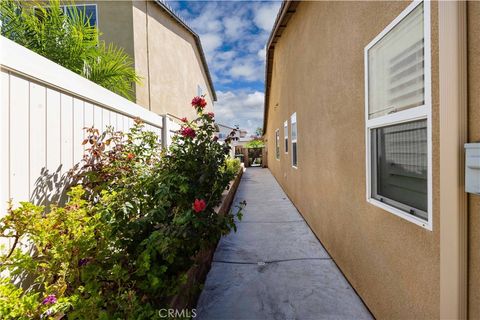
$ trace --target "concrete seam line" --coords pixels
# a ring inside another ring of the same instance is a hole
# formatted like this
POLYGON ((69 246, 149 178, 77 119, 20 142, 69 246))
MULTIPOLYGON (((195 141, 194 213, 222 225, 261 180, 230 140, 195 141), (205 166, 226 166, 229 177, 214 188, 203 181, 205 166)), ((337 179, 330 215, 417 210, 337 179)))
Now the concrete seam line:
POLYGON ((304 222, 304 220, 293 220, 289 221, 238 221, 238 223, 295 223, 304 222))
POLYGON ((249 262, 233 261, 217 260, 213 260, 212 263, 216 263, 235 264, 258 265, 283 262, 296 261, 317 260, 331 260, 330 256, 327 258, 301 258, 285 259, 265 261, 249 262))

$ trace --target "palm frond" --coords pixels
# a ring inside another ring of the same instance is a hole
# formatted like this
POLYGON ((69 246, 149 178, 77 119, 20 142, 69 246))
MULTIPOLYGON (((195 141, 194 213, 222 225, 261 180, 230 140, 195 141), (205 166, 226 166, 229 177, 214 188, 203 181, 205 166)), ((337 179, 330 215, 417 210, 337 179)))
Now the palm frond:
POLYGON ((86 64, 84 70, 84 76, 108 89, 132 100, 134 99, 134 83, 140 83, 140 79, 134 69, 132 60, 122 49, 110 44, 108 46, 102 41, 99 46, 97 51, 86 64))
POLYGON ((129 99, 134 100, 134 84, 141 80, 134 70, 132 59, 123 50, 111 44, 107 47, 104 42, 99 40, 100 33, 96 27, 90 24, 85 8, 75 7, 73 1, 67 3, 66 10, 62 9, 59 0, 51 0, 47 3, 34 1, 29 2, 14 0, 0 0, 0 20, 2 24, 1 34, 6 37, 51 60, 71 70, 84 76, 100 85, 129 99))

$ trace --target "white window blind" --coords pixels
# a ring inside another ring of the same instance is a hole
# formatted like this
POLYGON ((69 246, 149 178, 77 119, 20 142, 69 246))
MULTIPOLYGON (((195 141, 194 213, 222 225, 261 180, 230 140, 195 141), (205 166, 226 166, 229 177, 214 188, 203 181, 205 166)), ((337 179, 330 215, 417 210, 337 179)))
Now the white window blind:
POLYGON ((292 150, 292 166, 297 167, 297 161, 298 163, 297 154, 297 124, 296 113, 293 113, 291 117, 291 130, 292 150))
POLYGON ((369 81, 369 108, 368 113, 370 119, 384 115, 419 106, 424 105, 425 101, 424 94, 425 89, 424 68, 424 32, 423 3, 410 13, 368 51, 369 81))

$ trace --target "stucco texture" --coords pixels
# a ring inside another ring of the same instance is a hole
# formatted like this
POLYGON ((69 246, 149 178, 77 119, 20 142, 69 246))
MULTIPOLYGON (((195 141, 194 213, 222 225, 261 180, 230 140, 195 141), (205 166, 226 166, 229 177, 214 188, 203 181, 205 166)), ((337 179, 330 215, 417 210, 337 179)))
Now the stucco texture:
POLYGON ((208 101, 207 111, 213 111, 212 91, 207 82, 207 77, 201 61, 199 50, 195 42, 194 36, 161 9, 159 5, 152 1, 134 1, 133 12, 135 62, 138 72, 144 79, 143 84, 136 86, 137 96, 137 103, 148 108, 155 113, 162 114, 170 113, 178 117, 195 117, 195 111, 190 106, 191 99, 197 95, 197 86, 201 87, 208 101))
MULTIPOLYGON (((468 142, 480 142, 480 44, 480 2, 467 2, 468 16, 468 80, 468 107, 469 123, 468 142)), ((469 195, 469 231, 469 319, 480 319, 480 195, 469 195)))
POLYGON ((142 78, 141 83, 135 86, 136 102, 140 105, 158 114, 172 114, 178 117, 195 117, 195 111, 190 105, 191 99, 196 96, 198 85, 202 88, 208 103, 207 111, 213 111, 212 90, 208 84, 206 72, 203 66, 199 50, 195 42, 194 36, 176 21, 157 4, 153 1, 112 0, 108 1, 88 0, 77 0, 76 4, 91 3, 97 4, 98 26, 102 34, 101 38, 108 43, 113 43, 122 48, 132 57, 137 72, 142 78))
POLYGON ((392 21, 410 2, 301 2, 275 47, 267 124, 268 162, 269 168, 325 247, 376 318, 383 319, 439 319, 439 246, 438 173, 439 166, 438 159, 438 44, 437 5, 432 3, 432 63, 433 203, 433 231, 427 230, 368 203, 366 197, 364 62, 364 47, 392 21), (291 153, 285 154, 283 144, 283 123, 293 112, 297 112, 298 140, 298 169, 291 168, 291 153), (275 129, 280 129, 280 160, 275 159, 275 129))
MULTIPOLYGON (((97 26, 102 34, 100 38, 107 43, 113 43, 119 47, 123 48, 128 55, 133 59, 134 55, 133 38, 132 1, 108 1, 86 0, 76 0, 75 4, 97 4, 97 26)), ((67 0, 61 2, 65 4, 71 3, 67 0)))

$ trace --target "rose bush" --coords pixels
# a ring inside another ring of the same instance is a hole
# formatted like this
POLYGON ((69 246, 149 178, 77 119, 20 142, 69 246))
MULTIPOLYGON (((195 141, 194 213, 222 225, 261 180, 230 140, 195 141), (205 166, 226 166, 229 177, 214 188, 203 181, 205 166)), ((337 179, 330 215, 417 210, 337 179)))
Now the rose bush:
POLYGON ((78 183, 70 192, 70 200, 64 208, 53 206, 46 214, 44 208, 25 203, 0 220, 0 235, 22 242, 23 246, 17 246, 0 258, 0 272, 10 275, 0 281, 0 318, 59 318, 65 315, 70 319, 153 319, 159 316, 158 309, 169 307, 171 301, 185 282, 187 273, 194 263, 196 255, 202 250, 216 244, 220 236, 235 228, 235 216, 241 217, 242 203, 227 215, 218 215, 214 209, 221 203, 222 193, 236 174, 227 169, 226 157, 229 151, 229 139, 222 145, 214 139, 215 126, 212 115, 203 112, 207 101, 202 97, 195 97, 192 104, 199 116, 191 121, 184 119, 182 126, 169 148, 162 150, 155 133, 144 131, 140 120, 136 120, 133 128, 127 133, 117 132, 110 128, 102 133, 93 128, 87 129, 87 137, 83 142, 86 147, 86 154, 81 166, 72 174, 78 183), (12 284, 28 274, 30 284, 20 287, 12 284), (33 246, 34 251, 24 251, 27 239, 33 246))

